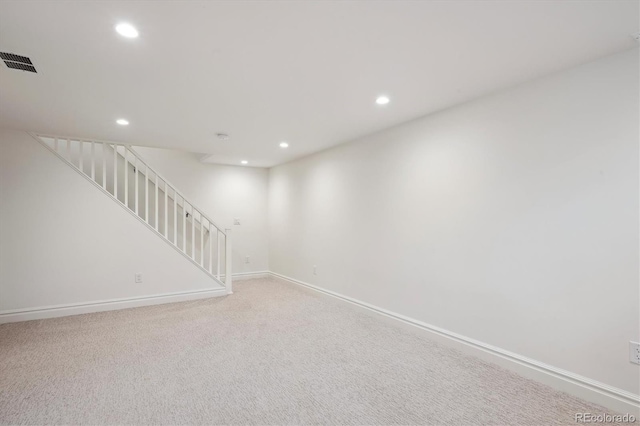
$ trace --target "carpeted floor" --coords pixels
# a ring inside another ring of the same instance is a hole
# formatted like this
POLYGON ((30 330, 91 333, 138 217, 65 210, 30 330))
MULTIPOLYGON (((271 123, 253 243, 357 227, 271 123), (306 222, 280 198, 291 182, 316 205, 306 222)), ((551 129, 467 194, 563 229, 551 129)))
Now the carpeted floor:
POLYGON ((421 337, 334 300, 273 279, 258 279, 236 283, 233 296, 220 298, 5 325, 0 325, 0 424, 354 424, 529 425, 574 424, 575 412, 603 413, 603 409, 421 337))

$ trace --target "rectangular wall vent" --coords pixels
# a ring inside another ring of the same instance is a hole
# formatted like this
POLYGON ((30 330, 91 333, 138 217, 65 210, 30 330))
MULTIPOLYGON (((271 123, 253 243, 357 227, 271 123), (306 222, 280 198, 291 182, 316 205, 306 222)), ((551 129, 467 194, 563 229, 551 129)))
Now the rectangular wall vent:
POLYGON ((36 68, 31 65, 29 65, 21 63, 16 62, 4 61, 6 65, 10 68, 15 69, 37 73, 36 68))
POLYGON ((37 72, 31 60, 27 57, 5 52, 0 52, 0 58, 5 61, 6 66, 10 68, 19 70, 32 72, 37 73, 37 72))
POLYGON ((33 64, 29 58, 27 57, 22 56, 13 54, 12 53, 0 52, 0 58, 4 60, 15 62, 19 62, 27 64, 34 65, 33 64))

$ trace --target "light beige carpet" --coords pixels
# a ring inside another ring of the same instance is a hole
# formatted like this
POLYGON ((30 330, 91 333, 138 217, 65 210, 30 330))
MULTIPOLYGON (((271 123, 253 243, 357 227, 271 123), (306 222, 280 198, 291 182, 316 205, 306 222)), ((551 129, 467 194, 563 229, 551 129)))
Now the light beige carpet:
POLYGON ((228 297, 13 324, 0 325, 0 424, 348 424, 529 425, 574 424, 575 412, 603 413, 600 408, 404 330, 335 300, 270 278, 236 283, 234 295, 228 297))

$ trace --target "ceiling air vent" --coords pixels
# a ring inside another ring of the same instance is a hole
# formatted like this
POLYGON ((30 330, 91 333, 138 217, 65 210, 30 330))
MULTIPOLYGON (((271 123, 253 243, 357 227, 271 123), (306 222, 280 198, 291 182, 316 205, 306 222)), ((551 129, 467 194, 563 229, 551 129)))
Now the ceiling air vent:
POLYGON ((0 57, 5 63, 9 68, 26 71, 37 73, 37 72, 31 60, 27 57, 22 56, 10 53, 0 52, 0 57))

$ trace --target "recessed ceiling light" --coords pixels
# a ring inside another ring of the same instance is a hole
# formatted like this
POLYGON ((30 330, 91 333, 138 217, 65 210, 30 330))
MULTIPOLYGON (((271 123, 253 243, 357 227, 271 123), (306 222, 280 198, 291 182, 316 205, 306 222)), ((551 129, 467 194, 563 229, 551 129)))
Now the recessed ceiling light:
POLYGON ((245 165, 249 163, 248 162, 247 160, 243 160, 242 159, 241 164, 245 165))
POLYGON ((223 140, 227 140, 231 137, 227 134, 223 133, 217 133, 216 135, 219 139, 223 140))
POLYGON ((288 143, 283 141, 284 142, 282 142, 278 145, 282 148, 286 148, 290 145, 288 143))
POLYGON ((119 125, 124 126, 129 125, 129 121, 125 119, 119 119, 115 122, 119 125))
POLYGON ((119 23, 115 28, 118 33, 123 36, 129 38, 137 38, 139 34, 136 28, 131 25, 127 23, 119 23))
POLYGON ((390 99, 388 97, 384 96, 380 96, 376 99, 376 103, 379 105, 385 105, 389 103, 390 101, 390 99))

